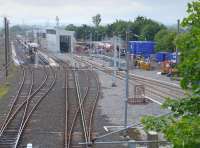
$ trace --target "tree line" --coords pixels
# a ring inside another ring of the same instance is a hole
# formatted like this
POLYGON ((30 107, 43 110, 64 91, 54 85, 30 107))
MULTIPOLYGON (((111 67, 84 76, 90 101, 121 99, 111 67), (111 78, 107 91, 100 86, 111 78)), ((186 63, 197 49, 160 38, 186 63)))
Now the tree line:
POLYGON ((124 40, 126 39, 126 32, 130 33, 129 34, 129 40, 135 40, 135 41, 139 40, 143 41, 146 40, 151 41, 155 41, 156 43, 156 51, 167 51, 172 52, 176 49, 175 42, 177 36, 177 32, 175 29, 171 29, 165 26, 165 25, 151 19, 147 18, 143 16, 138 16, 135 20, 131 21, 117 20, 114 22, 110 24, 104 25, 100 25, 101 21, 101 16, 102 15, 98 14, 96 16, 92 17, 92 21, 94 24, 94 26, 91 26, 84 24, 80 26, 76 26, 72 24, 67 25, 65 28, 66 30, 75 31, 75 35, 77 40, 80 41, 91 40, 95 41, 99 41, 112 37, 116 35, 124 40))
POLYGON ((138 16, 134 21, 129 21, 117 20, 114 22, 110 24, 104 25, 100 25, 101 20, 101 16, 98 14, 92 18, 94 25, 95 26, 91 26, 84 24, 80 26, 76 26, 72 24, 67 25, 65 29, 68 30, 75 31, 76 33, 76 38, 79 40, 88 40, 92 33, 92 39, 98 41, 103 39, 107 37, 112 37, 114 34, 121 37, 125 41, 126 31, 130 31, 129 39, 132 40, 154 40, 155 35, 161 30, 166 28, 166 26, 151 19, 142 16, 138 16))
MULTIPOLYGON (((114 22, 110 24, 105 25, 101 25, 101 16, 102 15, 98 14, 96 16, 92 17, 92 21, 95 25, 91 26, 84 24, 80 26, 76 26, 72 24, 67 25, 65 28, 66 30, 75 31, 75 36, 78 42, 79 41, 83 41, 88 40, 99 41, 108 39, 114 36, 115 35, 123 39, 124 41, 126 38, 126 32, 129 32, 129 40, 135 40, 135 41, 139 40, 143 41, 146 40, 151 41, 155 41, 156 43, 156 51, 170 51, 170 52, 174 51, 175 47, 175 42, 177 35, 176 31, 172 29, 170 29, 166 26, 160 23, 149 18, 147 18, 143 16, 139 16, 134 19, 136 20, 131 21, 117 20, 114 22)), ((10 32, 13 34, 25 34, 25 31, 32 29, 33 28, 29 26, 15 25, 10 28, 10 32)), ((0 32, 3 32, 3 28, 2 31, 0 32)))

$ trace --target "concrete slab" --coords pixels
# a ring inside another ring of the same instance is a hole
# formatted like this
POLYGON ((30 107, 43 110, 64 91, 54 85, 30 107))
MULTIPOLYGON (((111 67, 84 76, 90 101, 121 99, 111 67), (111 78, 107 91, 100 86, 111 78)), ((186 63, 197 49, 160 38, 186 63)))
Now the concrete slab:
MULTIPOLYGON (((125 82, 122 80, 117 79, 116 83, 118 87, 113 87, 111 86, 112 82, 112 77, 100 71, 97 71, 97 72, 99 76, 102 88, 103 98, 99 100, 99 105, 103 114, 109 117, 111 123, 115 125, 123 125, 124 121, 124 112, 125 104, 124 106, 125 96, 125 82)), ((142 116, 147 115, 159 115, 164 114, 170 112, 167 110, 163 110, 161 109, 159 104, 155 103, 148 103, 150 104, 138 105, 128 105, 128 124, 131 125, 131 124, 139 122, 142 116)), ((130 95, 133 94, 132 88, 130 86, 129 92, 130 90, 130 95)))

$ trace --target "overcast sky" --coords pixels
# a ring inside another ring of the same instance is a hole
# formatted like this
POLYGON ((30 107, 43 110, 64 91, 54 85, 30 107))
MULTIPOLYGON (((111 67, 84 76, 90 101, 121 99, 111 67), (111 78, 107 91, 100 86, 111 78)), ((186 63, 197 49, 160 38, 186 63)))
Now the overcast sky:
POLYGON ((70 24, 70 23, 78 25, 79 24, 92 24, 91 17, 98 13, 102 14, 102 24, 110 23, 118 19, 128 20, 132 20, 139 15, 145 16, 153 19, 164 24, 169 25, 175 24, 177 19, 181 19, 187 14, 185 13, 187 4, 190 0, 0 0, 0 16, 8 16, 10 19, 12 24, 39 24, 44 25, 51 24, 55 24, 55 17, 59 16, 61 24, 70 24))

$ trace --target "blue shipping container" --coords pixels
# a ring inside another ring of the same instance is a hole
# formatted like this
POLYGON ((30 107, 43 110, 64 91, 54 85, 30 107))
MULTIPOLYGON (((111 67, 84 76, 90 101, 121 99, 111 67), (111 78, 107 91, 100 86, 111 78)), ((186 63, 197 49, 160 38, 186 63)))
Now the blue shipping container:
POLYGON ((176 60, 176 53, 170 53, 170 60, 176 60))
POLYGON ((156 61, 158 62, 162 62, 166 60, 170 60, 170 53, 168 52, 158 52, 156 55, 156 61))
POLYGON ((145 54, 145 57, 149 56, 154 53, 155 42, 151 41, 129 41, 129 51, 131 54, 140 55, 144 56, 145 54))

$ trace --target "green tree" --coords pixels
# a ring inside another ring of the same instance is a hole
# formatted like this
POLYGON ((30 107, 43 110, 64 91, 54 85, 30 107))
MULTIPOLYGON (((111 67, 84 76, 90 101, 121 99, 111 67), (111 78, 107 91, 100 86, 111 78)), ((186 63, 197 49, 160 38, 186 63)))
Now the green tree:
POLYGON ((166 29, 163 29, 161 30, 155 35, 156 47, 155 46, 156 50, 157 51, 164 51, 173 52, 176 47, 175 44, 176 32, 173 32, 166 29))
POLYGON ((104 39, 105 38, 107 29, 106 26, 99 26, 97 29, 98 34, 97 35, 97 39, 100 40, 104 39))
POLYGON ((10 33, 14 35, 18 35, 16 34, 20 35, 18 34, 22 35, 26 35, 25 34, 26 29, 22 26, 20 25, 15 25, 11 27, 10 28, 10 33))
POLYGON ((117 21, 111 24, 112 30, 113 32, 111 33, 114 33, 118 35, 122 35, 121 36, 125 41, 126 34, 127 28, 128 30, 129 22, 121 20, 115 20, 117 21))
POLYGON ((70 24, 66 26, 65 29, 71 31, 76 31, 77 29, 77 27, 75 25, 71 24, 70 24))
POLYGON ((65 27, 66 30, 75 31, 75 35, 78 40, 84 40, 89 39, 90 33, 94 33, 94 27, 89 26, 84 24, 80 26, 76 26, 72 24, 70 24, 65 27))
POLYGON ((160 24, 153 20, 142 16, 138 16, 133 23, 131 29, 132 27, 132 32, 133 32, 137 35, 142 37, 138 38, 141 40, 154 40, 154 38, 157 32, 158 32, 162 29, 165 29, 166 27, 164 25, 160 24))
POLYGON ((152 40, 153 41, 155 36, 160 30, 166 28, 164 26, 152 21, 152 22, 146 25, 142 28, 141 35, 144 36, 145 40, 152 40))
POLYGON ((182 25, 183 27, 187 28, 188 32, 177 36, 176 41, 176 46, 180 49, 181 53, 181 60, 178 66, 180 74, 182 78, 181 82, 181 86, 187 93, 184 98, 181 98, 177 100, 169 99, 164 103, 163 107, 167 108, 171 108, 171 114, 167 116, 157 118, 153 116, 144 117, 142 120, 146 130, 150 130, 149 129, 163 132, 166 138, 171 142, 172 142, 175 148, 200 148, 200 20, 199 22, 200 14, 200 1, 196 1, 188 4, 188 8, 187 12, 189 16, 183 20, 182 25))
POLYGON ((102 15, 98 14, 92 17, 93 24, 94 22, 95 27, 98 27, 100 25, 101 21, 101 16, 102 15))

